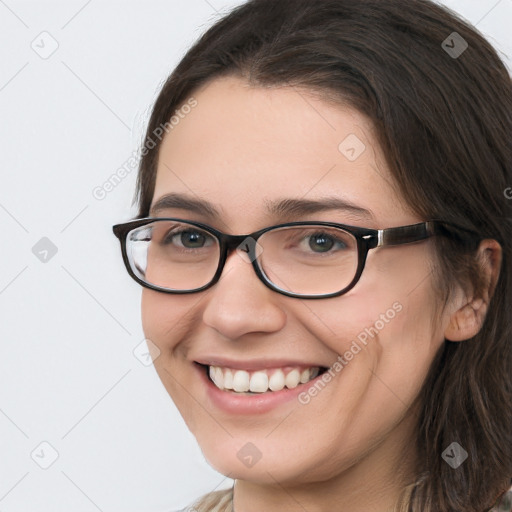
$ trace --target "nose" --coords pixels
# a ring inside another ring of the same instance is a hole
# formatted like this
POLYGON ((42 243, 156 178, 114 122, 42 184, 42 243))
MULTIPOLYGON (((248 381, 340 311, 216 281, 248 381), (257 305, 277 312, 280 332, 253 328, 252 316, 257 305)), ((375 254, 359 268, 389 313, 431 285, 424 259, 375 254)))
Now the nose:
POLYGON ((286 314, 280 306, 279 301, 286 298, 268 288, 257 276, 249 260, 244 253, 233 251, 227 258, 220 280, 209 289, 207 304, 203 311, 203 319, 204 323, 229 339, 236 339, 248 333, 262 332, 269 333, 279 331, 286 324, 286 314))

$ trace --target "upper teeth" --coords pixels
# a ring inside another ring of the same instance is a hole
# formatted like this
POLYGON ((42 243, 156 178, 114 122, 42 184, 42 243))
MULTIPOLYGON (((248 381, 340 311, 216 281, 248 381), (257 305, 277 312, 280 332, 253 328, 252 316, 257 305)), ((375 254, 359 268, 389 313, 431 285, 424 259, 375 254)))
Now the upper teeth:
POLYGON ((215 366, 209 366, 209 374, 211 379, 218 388, 222 390, 232 390, 236 392, 248 392, 261 393, 269 391, 278 391, 286 387, 290 389, 297 387, 299 383, 305 383, 316 377, 319 372, 319 367, 312 367, 304 369, 299 368, 263 370, 253 372, 249 372, 244 370, 237 370, 215 366))

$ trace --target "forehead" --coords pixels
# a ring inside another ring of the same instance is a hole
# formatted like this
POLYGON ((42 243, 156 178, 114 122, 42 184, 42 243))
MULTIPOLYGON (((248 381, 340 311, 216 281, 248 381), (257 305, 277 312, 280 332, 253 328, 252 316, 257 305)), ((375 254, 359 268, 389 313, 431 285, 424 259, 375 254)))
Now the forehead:
POLYGON ((250 86, 241 78, 225 77, 211 81, 192 95, 197 105, 192 109, 186 109, 164 139, 160 149, 153 205, 164 195, 171 193, 185 194, 210 202, 227 223, 241 226, 245 216, 245 229, 268 221, 277 212, 265 206, 286 199, 318 200, 324 198, 341 200, 371 212, 375 223, 400 222, 411 215, 396 193, 391 176, 374 137, 372 124, 361 114, 353 109, 328 103, 305 91, 292 87, 268 88, 250 86))

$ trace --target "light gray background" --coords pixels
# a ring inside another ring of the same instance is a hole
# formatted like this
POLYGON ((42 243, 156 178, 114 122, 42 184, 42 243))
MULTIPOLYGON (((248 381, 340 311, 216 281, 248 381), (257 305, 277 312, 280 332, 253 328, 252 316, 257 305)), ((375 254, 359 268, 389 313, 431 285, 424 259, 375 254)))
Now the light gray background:
MULTIPOLYGON (((95 0, 42 1, 0 0, 0 232, 0 512, 133 512, 163 512, 186 506, 202 493, 232 485, 230 481, 209 468, 151 365, 146 367, 133 353, 142 354, 143 334, 140 319, 140 289, 125 272, 111 225, 131 218, 137 213, 132 204, 136 169, 100 201, 92 192, 125 164, 139 147, 151 105, 163 81, 189 46, 220 14, 242 1, 214 0, 147 1, 95 0), (48 238, 58 251, 44 254, 48 238)), ((473 23, 501 50, 512 68, 512 0, 451 0, 443 2, 473 23)))

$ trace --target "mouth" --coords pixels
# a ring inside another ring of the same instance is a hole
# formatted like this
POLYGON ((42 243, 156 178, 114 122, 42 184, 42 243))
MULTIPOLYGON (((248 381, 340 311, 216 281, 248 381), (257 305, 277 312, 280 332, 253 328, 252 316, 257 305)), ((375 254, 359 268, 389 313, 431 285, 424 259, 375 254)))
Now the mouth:
POLYGON ((202 364, 196 363, 202 368, 208 378, 219 390, 238 395, 260 395, 266 393, 278 392, 284 389, 294 389, 301 385, 306 384, 328 370, 328 367, 312 366, 285 366, 277 368, 271 368, 254 371, 202 364))

